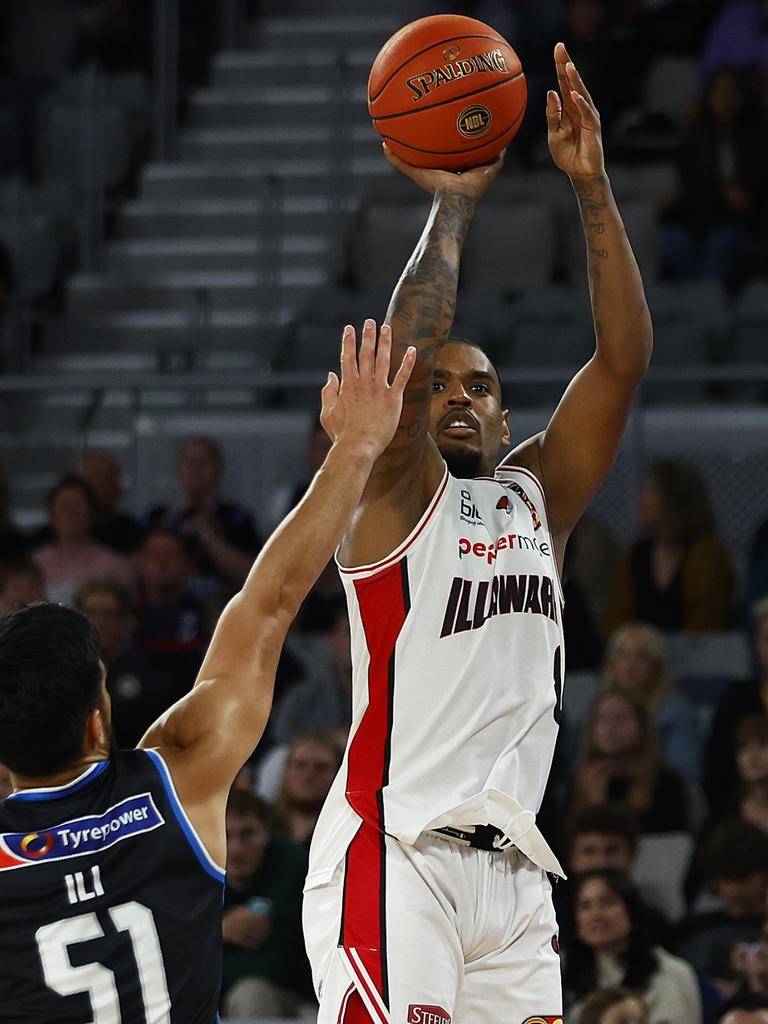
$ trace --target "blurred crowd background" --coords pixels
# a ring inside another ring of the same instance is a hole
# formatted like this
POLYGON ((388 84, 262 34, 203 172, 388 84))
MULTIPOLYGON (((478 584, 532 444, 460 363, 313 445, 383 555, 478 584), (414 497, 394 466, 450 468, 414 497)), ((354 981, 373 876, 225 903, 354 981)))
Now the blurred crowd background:
MULTIPOLYGON (((151 0, 6 0, 0 20, 0 614, 45 596, 77 607, 99 630, 119 744, 134 745, 154 718, 191 687, 217 618, 276 523, 299 501, 329 446, 316 418, 319 385, 335 362, 342 323, 379 316, 425 219, 425 201, 383 161, 365 111, 366 72, 382 41, 410 17, 450 10, 484 19, 503 33, 522 56, 529 85, 529 113, 468 242, 455 329, 485 345, 501 370, 514 438, 540 430, 569 377, 593 345, 577 206, 545 150, 544 95, 553 84, 552 44, 563 38, 601 110, 608 169, 643 271, 656 328, 655 360, 616 468, 570 541, 565 574, 567 674, 561 735, 540 820, 570 875, 555 887, 569 1024, 761 1024, 768 1020, 768 423, 764 408, 768 379, 768 248, 766 182, 768 91, 768 4, 761 0, 483 0, 437 4, 391 0, 366 13, 350 2, 151 0)), ((313 1019, 313 997, 300 929, 301 890, 313 825, 343 755, 351 715, 349 623, 335 568, 330 564, 302 609, 281 659, 270 726, 234 788, 229 807, 223 1010, 229 1020, 313 1019)))

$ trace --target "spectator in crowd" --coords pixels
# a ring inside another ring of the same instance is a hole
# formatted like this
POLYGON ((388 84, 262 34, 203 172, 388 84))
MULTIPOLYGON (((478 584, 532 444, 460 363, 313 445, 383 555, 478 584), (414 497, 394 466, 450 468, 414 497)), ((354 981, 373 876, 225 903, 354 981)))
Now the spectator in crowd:
POLYGON ((735 740, 736 750, 736 760, 741 783, 741 792, 739 804, 740 817, 754 825, 768 835, 768 714, 748 717, 738 728, 735 740))
POLYGON ((691 902, 704 884, 705 854, 707 839, 722 821, 736 819, 749 823, 768 835, 768 715, 762 714, 744 719, 737 728, 735 739, 735 758, 737 770, 737 785, 731 802, 727 805, 723 804, 704 824, 697 838, 696 847, 689 869, 686 885, 686 892, 691 902))
POLYGON ((619 987, 595 991, 584 1000, 580 1017, 580 1024, 648 1024, 647 1008, 642 998, 628 989, 619 987))
POLYGON ((755 993, 745 993, 736 996, 722 1007, 718 1020, 718 1024, 768 1024, 768 996, 755 993))
POLYGON ((629 623, 617 629, 610 637, 603 672, 604 686, 618 688, 632 695, 643 704, 653 723, 663 759, 691 782, 698 782, 701 770, 701 746, 697 722, 693 710, 674 686, 668 668, 664 635, 657 628, 643 623, 629 623))
POLYGON ((147 526, 151 529, 162 526, 177 530, 188 542, 194 578, 194 590, 205 604, 212 599, 220 588, 229 591, 242 585, 262 545, 250 512, 236 503, 221 499, 219 491, 224 469, 224 457, 220 447, 213 439, 201 436, 187 439, 180 448, 177 461, 178 478, 184 497, 184 508, 177 510, 154 506, 147 515, 147 526))
POLYGON ((723 68, 768 77, 768 3, 764 0, 728 0, 722 7, 718 17, 713 21, 703 52, 701 66, 704 78, 709 79, 723 68))
POLYGON ((138 564, 140 591, 136 614, 138 624, 135 639, 137 648, 148 656, 157 670, 166 677, 175 699, 185 694, 193 684, 209 639, 206 611, 190 588, 190 564, 184 538, 172 529, 155 529, 147 535, 139 555, 138 564))
MULTIPOLYGON (((561 934, 571 934, 573 930, 574 879, 595 870, 609 870, 631 877, 635 866, 639 836, 636 815, 624 805, 617 803, 605 803, 586 808, 573 821, 569 832, 566 859, 568 878, 552 890, 561 934)), ((653 941, 669 949, 672 937, 670 924, 661 912, 654 907, 647 906, 647 925, 653 941)))
POLYGON ((70 603, 75 590, 90 578, 112 578, 133 591, 135 580, 133 570, 127 559, 114 553, 93 538, 92 532, 96 514, 96 501, 89 486, 77 476, 70 475, 64 477, 52 490, 49 497, 50 526, 54 540, 34 551, 33 558, 45 575, 49 600, 70 603))
POLYGON ((0 563, 7 562, 14 562, 22 558, 29 549, 29 539, 17 528, 13 522, 10 503, 10 490, 7 474, 4 466, 0 462, 0 563))
POLYGON ((764 598, 768 599, 768 520, 764 520, 755 532, 752 542, 747 562, 747 575, 743 601, 742 614, 746 625, 751 628, 753 624, 753 610, 764 598))
POLYGON ((636 815, 642 833, 658 833, 685 830, 691 827, 689 801, 685 782, 679 774, 661 759, 648 714, 643 704, 623 690, 615 688, 605 690, 594 699, 587 723, 583 751, 576 771, 569 812, 574 817, 587 808, 610 801, 626 804, 636 815))
POLYGON ((724 963, 729 962, 732 949, 740 942, 752 943, 760 940, 768 888, 768 836, 747 822, 736 820, 720 824, 707 839, 700 853, 702 877, 720 901, 720 909, 705 911, 693 911, 677 926, 676 949, 700 971, 712 977, 718 977, 724 963))
POLYGON ((106 683, 112 706, 112 721, 118 745, 123 749, 135 747, 150 725, 173 703, 177 696, 147 658, 132 644, 132 634, 135 627, 129 592, 112 580, 92 580, 80 587, 74 598, 74 607, 89 620, 99 635, 102 659, 107 670, 106 683))
POLYGON ((705 791, 713 814, 722 817, 732 806, 737 795, 738 777, 736 762, 735 739, 739 725, 747 718, 768 712, 768 597, 755 604, 753 611, 754 625, 753 644, 756 674, 750 681, 735 681, 723 694, 714 714, 705 751, 704 766, 704 779, 705 791))
POLYGON ((720 279, 730 286, 739 287, 758 266, 761 234, 765 226, 764 170, 768 153, 760 114, 741 77, 732 70, 722 69, 713 74, 705 89, 699 114, 689 127, 679 152, 679 197, 666 214, 664 265, 667 275, 674 279, 703 277, 720 279))
POLYGON ((335 604, 332 624, 328 636, 331 654, 330 662, 321 665, 318 671, 308 679, 294 686, 275 710, 271 735, 276 743, 289 743, 299 735, 307 731, 320 732, 350 725, 352 716, 351 697, 351 657, 349 619, 345 600, 339 597, 335 604))
POLYGON ((121 466, 117 459, 109 452, 97 450, 85 452, 81 459, 78 474, 90 487, 95 497, 97 506, 96 517, 93 533, 95 539, 117 553, 128 555, 135 553, 141 546, 143 531, 134 517, 120 510, 119 506, 123 491, 121 466))
POLYGON ((729 625, 733 598, 734 576, 730 557, 717 533, 705 485, 698 472, 688 464, 663 459, 650 468, 640 492, 637 515, 640 536, 625 553, 617 568, 603 621, 606 633, 629 621, 644 621, 665 630, 708 631, 725 629, 729 625))
POLYGON ((741 943, 736 946, 732 953, 732 963, 737 973, 742 979, 741 991, 759 994, 764 997, 768 996, 768 905, 763 923, 761 941, 751 944, 741 943))
MULTIPOLYGON (((272 528, 278 525, 303 496, 313 477, 322 464, 332 442, 320 424, 319 415, 313 422, 309 437, 305 458, 305 467, 295 479, 289 481, 275 492, 270 503, 268 517, 272 528)), ((337 600, 343 592, 335 563, 331 560, 306 599, 299 614, 297 628, 302 632, 325 632, 331 627, 337 600)))
POLYGON ((298 843, 309 843, 325 799, 341 763, 342 751, 334 738, 326 733, 307 733, 296 738, 289 747, 285 764, 282 785, 275 804, 275 824, 277 833, 285 836, 298 843))
POLYGON ((301 1000, 300 994, 307 970, 300 924, 302 888, 306 871, 306 849, 286 839, 273 835, 271 810, 267 804, 252 793, 233 789, 228 804, 226 818, 227 852, 227 880, 222 927, 224 945, 222 991, 222 1009, 227 1016, 237 1019, 257 1020, 295 1016, 301 1000))
POLYGON ((46 599, 45 582, 45 577, 42 571, 36 563, 30 560, 26 560, 7 564, 0 568, 0 615, 4 615, 27 604, 46 599))
POLYGON ((579 878, 576 883, 575 902, 576 933, 569 944, 566 953, 564 988, 568 997, 573 1003, 568 1014, 569 1024, 580 1024, 584 1000, 593 990, 625 985, 641 994, 647 1006, 649 1024, 702 1024, 701 998, 695 972, 689 964, 653 943, 648 933, 645 908, 635 887, 624 875, 608 871, 593 871, 579 878))
POLYGON ((305 458, 305 467, 295 479, 286 482, 274 492, 269 504, 269 527, 273 530, 298 503, 304 495, 314 476, 321 466, 331 446, 331 441, 321 424, 319 415, 313 421, 308 440, 305 458))

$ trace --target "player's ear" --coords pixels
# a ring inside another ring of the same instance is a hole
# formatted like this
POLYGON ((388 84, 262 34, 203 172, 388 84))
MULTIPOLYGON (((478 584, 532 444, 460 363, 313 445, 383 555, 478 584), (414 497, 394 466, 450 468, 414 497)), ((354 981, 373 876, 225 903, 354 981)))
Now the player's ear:
POLYGON ((91 710, 86 721, 85 738, 86 751, 90 752, 96 749, 104 749, 109 744, 109 731, 107 725, 104 709, 100 707, 96 707, 91 710))
POLYGON ((502 428, 501 443, 503 447, 510 447, 511 443, 511 434, 509 426, 509 410, 505 408, 502 412, 502 428))

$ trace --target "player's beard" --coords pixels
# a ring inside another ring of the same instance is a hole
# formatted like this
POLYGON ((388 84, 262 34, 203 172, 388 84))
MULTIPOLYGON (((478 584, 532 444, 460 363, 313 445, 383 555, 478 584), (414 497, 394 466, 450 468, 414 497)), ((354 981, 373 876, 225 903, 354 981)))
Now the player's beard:
POLYGON ((454 477, 460 479, 473 479, 481 475, 483 459, 483 454, 481 450, 461 447, 446 446, 439 449, 448 467, 449 473, 454 477))

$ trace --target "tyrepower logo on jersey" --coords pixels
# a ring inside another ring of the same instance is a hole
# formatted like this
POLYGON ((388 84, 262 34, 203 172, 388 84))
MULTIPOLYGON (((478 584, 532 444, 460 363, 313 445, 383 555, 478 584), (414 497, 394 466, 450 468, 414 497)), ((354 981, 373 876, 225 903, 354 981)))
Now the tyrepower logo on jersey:
POLYGON ((40 832, 1 834, 0 839, 0 871, 102 852, 124 839, 152 831, 165 823, 150 793, 145 793, 125 799, 99 815, 89 816, 58 824, 40 832))
POLYGON ((461 632, 480 628, 490 619, 498 615, 521 613, 543 615, 557 623, 554 583, 550 577, 531 574, 495 575, 491 582, 453 578, 440 635, 441 638, 461 632))
POLYGON ((451 1017, 442 1007, 431 1005, 411 1004, 408 1008, 407 1024, 451 1024, 451 1017))
POLYGON ((482 559, 490 565, 495 561, 499 553, 508 550, 532 550, 537 552, 543 557, 548 557, 551 553, 549 545, 546 541, 539 542, 537 538, 529 537, 519 534, 509 534, 499 538, 496 543, 473 542, 469 539, 464 537, 460 538, 458 544, 458 554, 460 559, 467 557, 474 557, 482 559))

